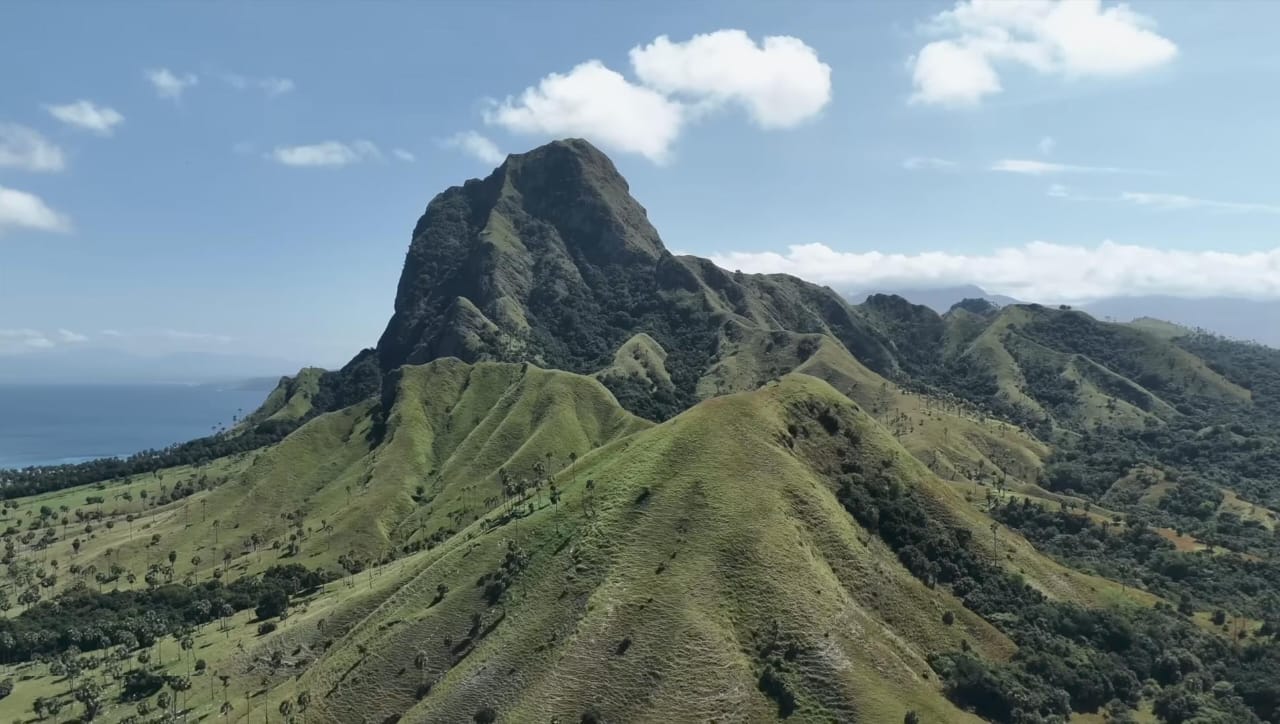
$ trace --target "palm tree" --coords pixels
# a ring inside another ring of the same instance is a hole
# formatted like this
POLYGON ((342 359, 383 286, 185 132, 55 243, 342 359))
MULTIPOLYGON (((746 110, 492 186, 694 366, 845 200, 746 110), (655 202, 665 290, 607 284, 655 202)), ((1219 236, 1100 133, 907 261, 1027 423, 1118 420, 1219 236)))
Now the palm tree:
POLYGON ((311 696, 308 689, 299 692, 296 698, 296 703, 300 713, 303 715, 305 721, 305 713, 311 702, 311 696))
POLYGON ((415 656, 414 663, 415 668, 422 672, 422 679, 421 683, 424 687, 426 683, 428 657, 425 651, 419 650, 415 656))

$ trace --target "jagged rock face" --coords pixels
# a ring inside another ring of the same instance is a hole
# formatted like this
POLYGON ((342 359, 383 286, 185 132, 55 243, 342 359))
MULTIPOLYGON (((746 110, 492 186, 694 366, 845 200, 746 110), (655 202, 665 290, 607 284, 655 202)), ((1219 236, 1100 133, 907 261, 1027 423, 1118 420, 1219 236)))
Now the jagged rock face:
MULTIPOLYGON (((727 272, 702 259, 670 255, 611 160, 588 143, 577 139, 554 142, 525 154, 511 156, 487 178, 448 189, 433 200, 415 228, 396 296, 395 312, 376 348, 381 372, 450 355, 465 360, 529 361, 542 366, 586 373, 609 367, 618 349, 637 333, 648 333, 667 354, 666 363, 676 395, 664 417, 697 401, 697 382, 722 351, 729 322, 769 330, 833 335, 871 368, 891 373, 897 369, 890 343, 834 291, 781 275, 747 275, 727 272)), ((621 378, 611 377, 610 387, 625 383, 621 378)))
POLYGON ((486 357, 504 358, 523 353, 539 361, 549 361, 546 342, 527 339, 543 319, 529 319, 532 306, 544 310, 571 296, 608 297, 618 276, 652 278, 657 261, 667 253, 642 208, 630 195, 626 183, 608 158, 585 141, 573 140, 552 143, 524 155, 513 155, 486 179, 450 189, 435 198, 416 226, 397 294, 395 313, 378 346, 379 360, 384 371, 405 363, 418 363, 448 354, 470 360, 486 357))

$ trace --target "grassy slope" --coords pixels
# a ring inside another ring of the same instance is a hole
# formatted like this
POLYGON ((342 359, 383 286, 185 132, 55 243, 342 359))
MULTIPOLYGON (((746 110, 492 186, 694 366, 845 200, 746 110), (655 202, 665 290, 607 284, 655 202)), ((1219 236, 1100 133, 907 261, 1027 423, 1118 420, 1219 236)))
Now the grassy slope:
MULTIPOLYGON (((374 425, 369 404, 317 417, 278 445, 252 457, 125 483, 134 490, 205 474, 222 484, 179 503, 143 509, 131 539, 122 523, 87 540, 79 561, 113 559, 139 571, 177 547, 179 577, 194 569, 202 578, 231 551, 230 578, 281 561, 269 544, 289 532, 281 512, 305 511, 301 563, 330 566, 343 551, 371 556, 436 529, 457 528, 443 543, 331 585, 270 634, 259 638, 249 612, 237 617, 225 633, 210 625, 198 635, 196 655, 230 678, 233 720, 275 712, 280 701, 306 689, 312 696, 309 721, 372 721, 403 712, 405 721, 466 721, 482 706, 494 706, 504 721, 575 720, 590 707, 611 721, 772 720, 777 707, 756 689, 759 645, 777 621, 780 639, 799 648, 786 676, 797 696, 799 720, 897 721, 912 707, 927 721, 966 721, 941 695, 923 657, 967 641, 991 659, 1010 656, 1012 644, 941 589, 928 589, 903 569, 891 551, 855 523, 835 499, 830 466, 847 438, 828 434, 813 416, 824 409, 856 433, 868 464, 889 460, 894 477, 921 489, 936 514, 975 531, 974 541, 1051 595, 1098 605, 1122 600, 1117 586, 1064 568, 1040 556, 1023 539, 1003 531, 993 540, 985 513, 913 456, 884 426, 829 384, 807 374, 790 374, 758 391, 716 397, 657 427, 621 411, 604 388, 590 378, 518 365, 441 360, 402 372, 381 444, 369 442, 374 425), (496 470, 502 465, 519 475, 547 454, 564 498, 554 507, 543 494, 530 498, 536 511, 503 522, 496 470), (528 564, 497 605, 490 605, 476 579, 499 569, 509 540, 528 556, 528 564), (243 547, 251 532, 265 541, 256 552, 243 547), (940 623, 947 610, 957 615, 952 627, 940 623), (567 468, 569 450, 581 457, 567 468)), ((897 405, 919 399, 873 383, 877 378, 830 341, 804 364, 872 400, 889 390, 897 405)), ((28 710, 32 697, 65 689, 33 666, 16 694, 0 702, 0 718, 28 710)), ((223 692, 208 673, 196 679, 188 704, 197 715, 215 713, 223 692)), ((92 490, 83 488, 24 502, 17 515, 43 503, 73 502, 92 490)), ((164 664, 175 672, 185 669, 171 640, 164 664)), ((114 704, 105 719, 117 720, 133 708, 114 704)), ((952 415, 984 431, 989 423, 952 415)))
POLYGON ((1178 414, 1172 405, 1160 396, 1160 389, 1177 388, 1207 399, 1240 402, 1249 400, 1249 393, 1210 369, 1203 361, 1173 345, 1168 335, 1141 325, 1104 323, 1079 312, 1020 304, 1004 308, 974 337, 975 319, 970 315, 951 315, 951 354, 960 353, 993 371, 1001 398, 1038 416, 1055 418, 1059 423, 1075 427, 1102 425, 1131 427, 1160 422, 1178 414), (1028 387, 1026 373, 1029 367, 1047 369, 1076 386, 1072 404, 1051 409, 1028 387), (1099 341, 1108 351, 1125 360, 1131 376, 1120 374, 1100 360, 1063 345, 1059 335, 1072 334, 1078 340, 1099 341))
MULTIPOLYGON (((433 682, 432 691, 405 716, 412 721, 463 721, 482 706, 492 706, 508 721, 573 720, 590 707, 611 721, 772 720, 775 707, 755 690, 755 641, 777 620, 784 636, 801 647, 794 678, 803 719, 897 721, 909 702, 930 720, 963 721, 926 677, 925 652, 956 647, 964 637, 990 657, 1004 657, 1012 650, 1007 640, 940 590, 929 590, 904 571, 891 552, 855 524, 834 498, 826 468, 835 439, 821 430, 810 414, 815 405, 830 409, 859 434, 869 460, 891 459, 900 480, 923 488, 939 514, 975 530, 977 541, 990 541, 988 519, 906 453, 879 425, 824 382, 795 374, 760 391, 715 398, 658 427, 605 446, 579 461, 560 508, 543 507, 531 516, 487 532, 478 524, 414 563, 420 572, 304 677, 300 685, 336 693, 325 700, 326 714, 339 721, 372 707, 410 705, 421 681, 433 682), (473 583, 478 572, 496 569, 507 539, 531 555, 530 566, 504 604, 489 609, 473 583), (481 635, 468 639, 469 616, 479 613, 481 635), (432 605, 432 594, 441 582, 451 589, 443 602, 432 605), (411 665, 420 651, 430 663, 423 674, 411 665), (944 610, 957 613, 957 625, 941 625, 944 610), (584 492, 586 479, 597 481, 594 495, 584 492), (603 674, 612 684, 607 690, 595 685, 603 674), (378 686, 347 685, 354 678, 378 686)), ((1060 567, 1038 555, 1024 540, 1001 532, 999 553, 1048 594, 1099 605, 1122 599, 1117 586, 1060 567)))
POLYGON ((325 712, 340 720, 371 707, 410 702, 421 677, 411 664, 419 650, 427 653, 432 692, 405 717, 415 721, 461 721, 483 706, 494 706, 508 721, 573 720, 591 706, 610 721, 771 720, 777 708, 754 688, 758 670, 752 642, 776 620, 804 652, 797 660, 801 714, 884 722, 902 717, 908 701, 932 718, 963 721, 925 676, 924 651, 957 646, 968 637, 993 657, 1010 653, 1008 641, 945 594, 927 589, 903 570, 890 552, 857 527, 836 501, 818 460, 793 452, 783 441, 799 404, 814 400, 836 406, 887 448, 894 442, 829 386, 809 376, 792 376, 766 390, 710 400, 669 422, 602 448, 578 461, 560 508, 543 507, 531 516, 483 534, 478 524, 420 560, 420 575, 351 633, 343 645, 305 676, 302 684, 327 691, 342 678, 381 682, 375 689, 340 687, 325 712), (487 609, 473 583, 477 572, 495 569, 509 539, 531 554, 531 564, 505 605, 487 609), (456 652, 476 611, 493 631, 456 652), (431 594, 441 582, 451 589, 444 601, 433 606, 431 594), (955 627, 940 624, 942 610, 958 613, 955 627), (603 672, 612 684, 606 691, 595 685, 603 672), (584 492, 587 479, 597 480, 595 494, 584 492), (360 658, 356 641, 374 653, 360 658), (592 499, 593 516, 583 512, 586 499, 592 499))
POLYGON ((668 354, 652 337, 642 331, 631 338, 621 346, 615 354, 613 364, 592 375, 600 379, 616 376, 636 378, 644 382, 646 389, 654 390, 659 388, 669 390, 674 388, 670 375, 665 364, 668 354))
POLYGON ((308 367, 301 370, 296 376, 282 378, 259 408, 245 418, 245 424, 250 426, 269 421, 289 421, 300 420, 310 413, 313 399, 319 391, 321 377, 326 373, 322 368, 308 367))

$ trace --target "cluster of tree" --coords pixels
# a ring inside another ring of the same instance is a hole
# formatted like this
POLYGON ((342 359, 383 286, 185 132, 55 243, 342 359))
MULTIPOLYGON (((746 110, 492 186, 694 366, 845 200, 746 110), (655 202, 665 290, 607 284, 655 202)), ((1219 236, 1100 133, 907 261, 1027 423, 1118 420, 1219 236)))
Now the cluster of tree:
POLYGON ((36 655, 55 655, 70 650, 89 651, 121 645, 128 649, 146 646, 187 626, 198 626, 253 607, 261 619, 283 615, 292 596, 311 591, 332 578, 327 573, 292 564, 270 568, 260 576, 241 578, 229 584, 214 579, 194 585, 168 583, 142 589, 99 592, 80 586, 69 589, 51 600, 37 603, 16 616, 0 619, 0 655, 7 661, 26 660, 36 655))
MULTIPOLYGON (((1224 721, 1246 722, 1273 718, 1280 695, 1280 679, 1266 679, 1277 673, 1274 641, 1258 641, 1241 652, 1224 638, 1204 631, 1169 607, 1096 610, 1048 600, 1019 577, 978 552, 972 532, 924 503, 915 490, 888 475, 888 466, 864 469, 856 459, 845 459, 839 479, 839 498, 851 515, 891 546, 907 569, 930 586, 947 585, 965 606, 1007 633, 1020 647, 1011 662, 988 664, 966 650, 936 657, 931 663, 944 680, 948 694, 958 704, 996 721, 1033 722, 1061 720, 1072 713, 1134 707, 1142 698, 1154 698, 1166 721, 1180 722, 1212 714, 1224 721)), ((992 527, 993 543, 998 550, 999 527, 992 527)))
POLYGON ((1102 526, 1084 512, 1063 507, 1054 511, 1027 499, 1010 498, 990 511, 998 521, 1021 533, 1037 547, 1070 566, 1155 593, 1165 599, 1178 602, 1183 612, 1213 610, 1220 626, 1241 616, 1273 622, 1273 628, 1280 628, 1280 562, 1211 551, 1179 552, 1174 544, 1154 531, 1143 517, 1131 516, 1126 523, 1102 526))

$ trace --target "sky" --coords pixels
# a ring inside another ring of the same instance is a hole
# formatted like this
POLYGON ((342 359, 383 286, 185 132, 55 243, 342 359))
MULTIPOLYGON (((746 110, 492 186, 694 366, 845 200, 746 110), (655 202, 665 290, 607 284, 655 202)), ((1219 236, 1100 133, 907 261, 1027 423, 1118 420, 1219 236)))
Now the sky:
POLYGON ((586 137, 611 155, 669 248, 748 272, 788 272, 844 290, 976 283, 989 291, 1044 302, 1076 302, 1128 293, 1280 298, 1279 74, 1280 4, 1015 0, 905 3, 574 2, 369 3, 9 3, 0 16, 0 355, 46 355, 98 349, 141 355, 220 354, 335 367, 376 341, 392 310, 395 287, 414 223, 433 195, 555 137, 586 137))

